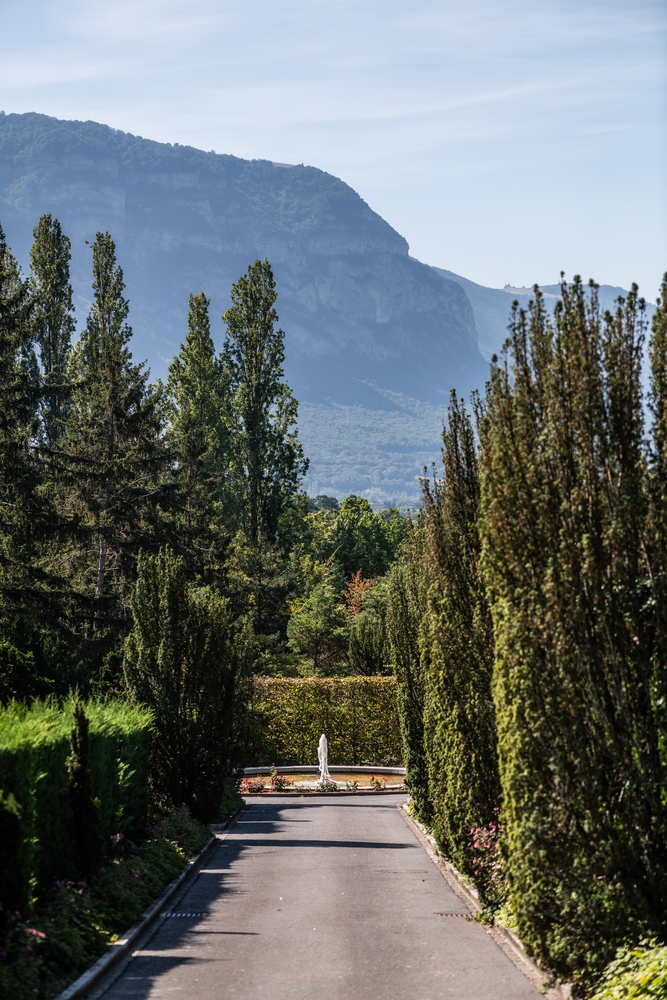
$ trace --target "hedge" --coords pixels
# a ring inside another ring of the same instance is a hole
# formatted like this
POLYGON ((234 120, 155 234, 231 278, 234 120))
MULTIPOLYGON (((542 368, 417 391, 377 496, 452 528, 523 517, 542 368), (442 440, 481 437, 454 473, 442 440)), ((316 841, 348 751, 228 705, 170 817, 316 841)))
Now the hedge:
POLYGON ((254 679, 250 715, 251 724, 245 762, 257 765, 317 764, 317 748, 320 735, 326 733, 329 747, 329 762, 334 765, 401 764, 403 755, 396 700, 395 678, 382 676, 356 677, 291 679, 258 677, 254 679))
MULTIPOLYGON (((68 776, 65 762, 70 752, 74 700, 60 705, 53 701, 36 702, 29 708, 16 702, 0 710, 0 791, 6 796, 13 795, 20 809, 23 842, 27 847, 22 856, 23 878, 31 881, 37 892, 52 885, 54 880, 73 877, 75 869, 72 847, 71 819, 68 801, 68 776)), ((101 832, 105 838, 116 832, 132 833, 145 823, 148 803, 149 737, 151 725, 151 713, 131 707, 124 702, 90 703, 83 706, 90 725, 90 763, 94 793, 99 802, 101 832)))

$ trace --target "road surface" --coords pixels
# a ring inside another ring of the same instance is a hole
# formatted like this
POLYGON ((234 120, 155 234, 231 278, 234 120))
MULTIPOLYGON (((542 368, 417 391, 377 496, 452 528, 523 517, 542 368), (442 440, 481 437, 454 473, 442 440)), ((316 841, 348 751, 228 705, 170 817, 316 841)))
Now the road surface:
POLYGON ((483 926, 463 918, 469 912, 448 885, 395 806, 404 796, 251 797, 238 821, 214 851, 133 954, 94 993, 105 1000, 321 1000, 435 1000, 442 997, 463 1000, 538 1000, 540 993, 501 950, 483 926))

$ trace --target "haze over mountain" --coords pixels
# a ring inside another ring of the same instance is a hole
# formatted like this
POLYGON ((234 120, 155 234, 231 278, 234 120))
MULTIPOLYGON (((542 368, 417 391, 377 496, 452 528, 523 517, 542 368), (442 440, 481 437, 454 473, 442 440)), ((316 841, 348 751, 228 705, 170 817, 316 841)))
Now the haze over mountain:
POLYGON ((185 335, 188 293, 203 290, 211 299, 212 330, 219 346, 225 333, 219 317, 227 306, 230 286, 256 257, 268 257, 273 267, 279 295, 277 307, 286 338, 286 375, 300 403, 300 432, 312 464, 306 484, 309 493, 362 493, 377 502, 415 502, 417 474, 439 454, 439 434, 450 388, 466 393, 483 385, 489 368, 486 359, 502 342, 512 297, 503 290, 489 289, 411 258, 407 242, 344 182, 316 168, 241 158, 143 139, 93 122, 64 121, 32 113, 0 116, 0 218, 14 253, 27 269, 33 227, 41 213, 53 212, 72 241, 72 274, 79 325, 85 322, 90 300, 90 242, 98 230, 108 230, 114 237, 130 300, 134 357, 148 360, 153 375, 162 377, 185 335))

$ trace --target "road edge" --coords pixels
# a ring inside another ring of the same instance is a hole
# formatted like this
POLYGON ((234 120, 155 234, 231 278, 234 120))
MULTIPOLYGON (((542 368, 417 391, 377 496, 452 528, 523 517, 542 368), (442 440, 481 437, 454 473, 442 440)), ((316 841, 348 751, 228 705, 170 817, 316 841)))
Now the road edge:
POLYGON ((180 875, 169 884, 158 899, 145 910, 141 918, 118 939, 107 946, 107 950, 96 962, 63 991, 53 1000, 76 1000, 90 992, 118 961, 130 951, 136 942, 159 915, 166 905, 199 868, 218 841, 218 834, 229 829, 246 805, 245 801, 223 824, 216 825, 215 831, 200 853, 190 860, 180 875))
MULTIPOLYGON (((495 942, 519 970, 548 1000, 571 1000, 571 984, 547 985, 550 977, 527 955, 520 939, 514 932, 500 924, 495 924, 485 929, 495 942)), ((409 814, 409 802, 397 803, 396 808, 424 848, 426 852, 458 898, 465 903, 473 917, 479 916, 481 910, 477 890, 466 884, 458 870, 440 854, 435 838, 417 821, 409 814)))

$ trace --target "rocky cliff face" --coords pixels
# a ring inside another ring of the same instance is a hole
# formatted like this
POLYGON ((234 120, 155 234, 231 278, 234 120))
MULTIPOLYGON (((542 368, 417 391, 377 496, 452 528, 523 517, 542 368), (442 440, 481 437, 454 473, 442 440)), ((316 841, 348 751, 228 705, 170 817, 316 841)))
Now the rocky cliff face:
POLYGON ((224 329, 218 319, 228 302, 229 287, 256 257, 268 257, 274 268, 279 293, 278 310, 286 334, 287 374, 300 401, 393 408, 374 387, 441 404, 452 385, 464 392, 483 381, 486 366, 477 347, 475 323, 468 298, 460 285, 409 256, 407 243, 344 182, 314 167, 280 165, 154 142, 90 122, 61 121, 36 114, 0 116, 0 219, 16 255, 27 266, 32 227, 43 212, 52 211, 73 241, 73 271, 79 323, 85 322, 90 284, 89 242, 97 230, 109 230, 115 239, 130 298, 135 357, 147 357, 154 373, 163 375, 185 332, 188 293, 203 290, 211 297, 214 334, 220 343, 224 329))

